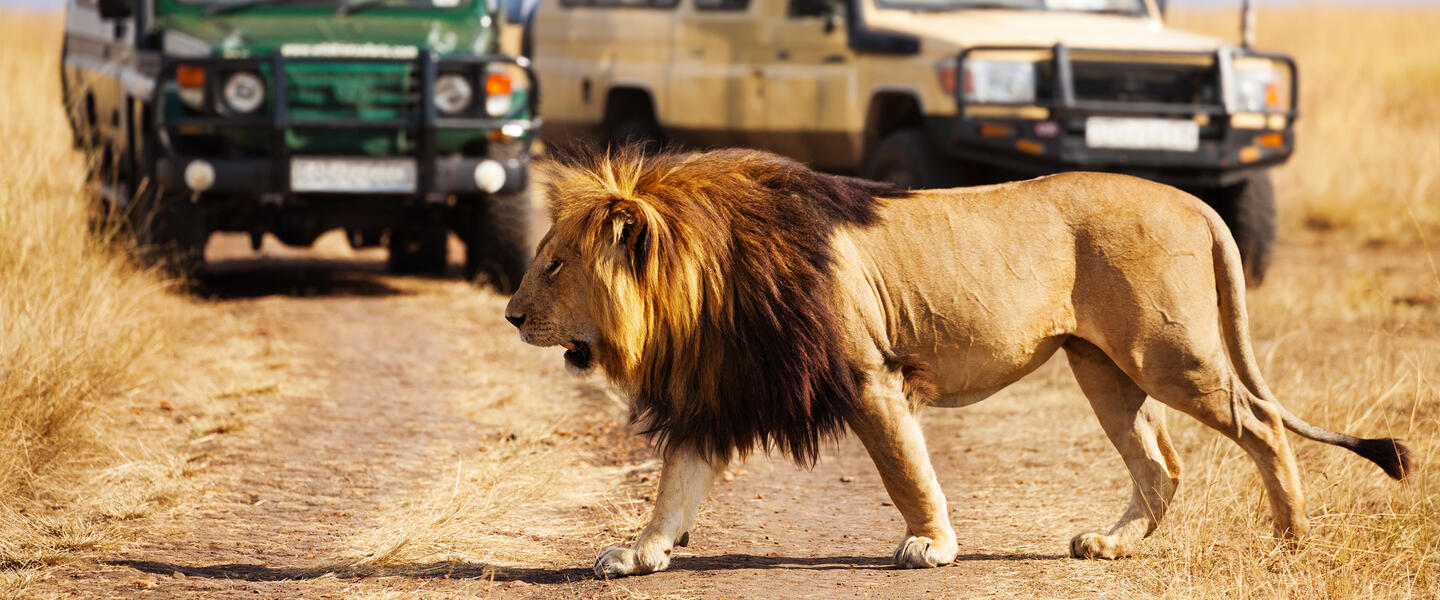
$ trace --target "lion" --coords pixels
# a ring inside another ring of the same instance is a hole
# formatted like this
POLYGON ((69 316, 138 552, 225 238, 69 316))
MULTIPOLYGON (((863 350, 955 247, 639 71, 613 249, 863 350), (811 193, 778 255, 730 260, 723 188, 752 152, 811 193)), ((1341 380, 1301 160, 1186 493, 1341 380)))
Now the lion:
POLYGON ((849 429, 863 442, 907 528, 892 558, 899 567, 932 567, 953 562, 960 547, 916 417, 921 406, 969 406, 1016 382, 1063 349, 1076 379, 1133 478, 1132 501, 1109 532, 1083 532, 1071 539, 1069 551, 1076 558, 1118 558, 1129 554, 1158 527, 1177 489, 1182 467, 1165 428, 1164 406, 1188 414, 1238 443, 1259 468, 1278 538, 1301 538, 1308 530, 1303 492, 1285 431, 1352 450, 1400 480, 1411 470, 1409 449, 1392 438, 1362 439, 1309 425, 1279 404, 1262 378, 1249 339, 1241 263, 1235 242, 1215 211, 1187 192, 1131 176, 1068 172, 1015 183, 945 190, 901 191, 879 183, 817 172, 789 159, 760 151, 736 150, 649 155, 622 149, 541 164, 553 222, 505 312, 530 345, 564 347, 567 366, 583 372, 597 367, 631 399, 631 419, 654 440, 663 460, 653 515, 632 545, 606 549, 593 564, 596 576, 609 578, 664 570, 674 545, 683 544, 714 479, 731 461, 755 451, 785 452, 802 465, 813 465, 821 444, 849 429))

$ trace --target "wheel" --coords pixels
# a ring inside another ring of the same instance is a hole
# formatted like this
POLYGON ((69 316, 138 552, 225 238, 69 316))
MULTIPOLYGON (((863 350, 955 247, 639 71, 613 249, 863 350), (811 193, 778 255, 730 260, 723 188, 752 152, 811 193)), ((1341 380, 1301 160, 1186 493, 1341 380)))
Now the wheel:
POLYGON ((1241 254, 1247 285, 1253 287, 1260 285, 1269 267, 1276 238, 1276 211, 1274 186, 1269 170, 1254 173, 1238 184, 1210 191, 1201 195, 1220 215, 1229 228, 1241 254))
POLYGON ((387 267, 391 273, 410 275, 443 275, 448 264, 448 254, 447 247, 448 229, 439 225, 423 225, 421 226, 405 226, 392 229, 389 234, 387 267))
POLYGON ((944 156, 922 129, 909 128, 896 131, 885 137, 870 155, 864 167, 863 174, 866 178, 891 183, 902 189, 916 189, 953 187, 965 184, 963 165, 944 156))
POLYGON ((473 209, 467 223, 467 231, 460 233, 466 244, 465 276, 469 280, 478 283, 483 280, 502 294, 511 294, 517 288, 532 257, 528 236, 532 211, 529 192, 520 192, 475 198, 472 202, 473 209))
POLYGON ((658 125, 653 118, 647 115, 624 117, 612 126, 609 132, 609 141, 611 148, 619 148, 634 145, 639 146, 646 155, 660 153, 665 144, 664 137, 658 125))
POLYGON ((191 194, 177 190, 152 189, 138 194, 128 209, 128 219, 142 264, 157 265, 171 274, 183 278, 191 278, 204 267, 204 248, 210 233, 203 205, 192 201, 191 194))

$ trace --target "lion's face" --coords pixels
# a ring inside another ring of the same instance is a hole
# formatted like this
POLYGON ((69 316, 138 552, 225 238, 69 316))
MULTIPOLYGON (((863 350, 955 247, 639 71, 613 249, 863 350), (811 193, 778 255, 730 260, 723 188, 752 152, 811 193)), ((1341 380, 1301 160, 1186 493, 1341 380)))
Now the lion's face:
POLYGON ((590 316, 588 302, 592 284, 582 263, 579 248, 547 235, 507 307, 506 318, 517 327, 523 341, 536 346, 563 346, 568 350, 563 356, 569 366, 584 372, 592 369, 595 349, 601 339, 598 328, 590 316))

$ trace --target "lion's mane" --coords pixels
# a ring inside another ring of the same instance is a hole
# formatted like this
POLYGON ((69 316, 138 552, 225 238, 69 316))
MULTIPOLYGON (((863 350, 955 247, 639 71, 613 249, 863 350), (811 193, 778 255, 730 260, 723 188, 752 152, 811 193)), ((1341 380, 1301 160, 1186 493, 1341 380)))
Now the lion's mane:
POLYGON ((822 440, 839 433, 859 405, 863 373, 842 354, 840 325, 833 310, 831 236, 838 226, 875 224, 879 198, 901 195, 885 184, 818 173, 797 162, 771 154, 744 150, 649 155, 622 150, 573 154, 541 166, 555 224, 550 237, 575 241, 599 293, 592 293, 589 310, 601 333, 595 357, 608 376, 632 395, 632 419, 663 448, 684 444, 721 459, 759 447, 784 451, 803 464, 814 464, 822 440))

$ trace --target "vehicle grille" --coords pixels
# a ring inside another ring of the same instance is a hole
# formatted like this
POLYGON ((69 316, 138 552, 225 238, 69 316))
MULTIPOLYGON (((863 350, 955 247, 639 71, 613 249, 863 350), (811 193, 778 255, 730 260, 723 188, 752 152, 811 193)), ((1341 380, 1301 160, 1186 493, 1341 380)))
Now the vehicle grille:
POLYGON ((362 63, 344 64, 296 63, 285 66, 290 116, 295 119, 334 119, 338 118, 372 120, 405 118, 412 114, 419 92, 412 66, 407 64, 362 63))
POLYGON ((1213 105, 1219 103, 1218 74, 1212 65, 1109 62, 1076 60, 1071 63, 1076 100, 1135 103, 1156 103, 1172 105, 1213 105))

